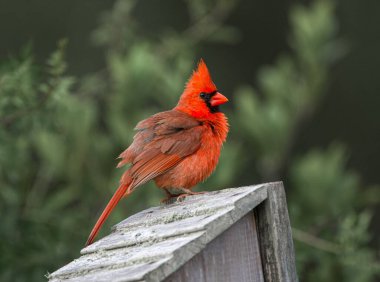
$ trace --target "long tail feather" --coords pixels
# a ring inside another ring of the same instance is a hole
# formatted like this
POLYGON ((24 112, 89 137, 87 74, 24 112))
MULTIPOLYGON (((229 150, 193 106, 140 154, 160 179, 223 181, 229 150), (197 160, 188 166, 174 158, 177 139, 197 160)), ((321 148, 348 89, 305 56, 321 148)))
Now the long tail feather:
POLYGON ((123 181, 118 188, 110 200, 97 221, 91 232, 85 245, 86 246, 92 244, 95 238, 103 224, 110 214, 115 207, 123 196, 131 193, 128 190, 128 189, 130 185, 130 181, 126 182, 123 181))

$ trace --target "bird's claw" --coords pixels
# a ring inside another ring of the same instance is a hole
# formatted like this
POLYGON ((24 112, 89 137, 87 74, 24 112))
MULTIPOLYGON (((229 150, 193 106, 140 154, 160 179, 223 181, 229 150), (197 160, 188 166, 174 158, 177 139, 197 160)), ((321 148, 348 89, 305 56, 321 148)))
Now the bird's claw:
POLYGON ((192 192, 190 193, 185 193, 181 194, 177 197, 176 202, 180 202, 184 201, 187 196, 191 196, 204 194, 206 192, 192 192))
POLYGON ((171 204, 175 202, 180 202, 184 201, 187 196, 190 196, 203 194, 206 192, 195 192, 188 189, 184 189, 184 188, 180 190, 184 192, 180 194, 169 194, 171 193, 167 192, 167 197, 163 199, 160 201, 161 203, 166 205, 171 204))

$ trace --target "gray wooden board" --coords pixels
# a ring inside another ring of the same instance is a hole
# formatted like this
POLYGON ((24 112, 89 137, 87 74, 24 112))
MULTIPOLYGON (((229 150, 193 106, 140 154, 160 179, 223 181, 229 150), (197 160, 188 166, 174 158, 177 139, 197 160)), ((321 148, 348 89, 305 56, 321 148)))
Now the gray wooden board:
POLYGON ((267 191, 269 197, 254 210, 257 212, 259 238, 265 281, 272 282, 294 282, 298 281, 295 265, 295 257, 290 222, 287 208, 285 192, 282 182, 277 182, 273 183, 269 183, 267 191))
POLYGON ((247 282, 262 282, 264 281, 257 235, 255 220, 253 212, 250 212, 215 239, 210 242, 204 249, 166 279, 165 282, 202 282, 209 281, 228 282, 232 281, 247 282))
POLYGON ((114 227, 112 233, 89 246, 81 251, 81 257, 49 275, 50 281, 161 281, 167 277, 202 250, 211 241, 231 226, 267 198, 267 183, 262 185, 234 188, 217 191, 195 196, 187 197, 185 201, 169 205, 150 208, 128 218, 114 227))

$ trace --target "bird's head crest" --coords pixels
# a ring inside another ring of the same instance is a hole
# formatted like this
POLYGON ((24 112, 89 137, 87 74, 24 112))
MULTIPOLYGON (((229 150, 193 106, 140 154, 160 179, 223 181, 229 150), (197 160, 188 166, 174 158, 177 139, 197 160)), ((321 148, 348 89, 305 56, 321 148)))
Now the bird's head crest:
POLYGON ((193 73, 186 85, 186 87, 185 91, 188 92, 194 92, 198 93, 203 92, 211 92, 216 91, 216 87, 214 83, 211 78, 210 74, 206 65, 203 59, 200 59, 197 68, 193 73))
POLYGON ((198 64, 197 68, 194 71, 187 83, 184 91, 180 98, 176 109, 187 113, 197 118, 206 119, 212 119, 214 114, 219 112, 219 105, 226 103, 228 100, 225 96, 218 92, 217 88, 212 80, 209 72, 205 63, 202 58, 198 64))

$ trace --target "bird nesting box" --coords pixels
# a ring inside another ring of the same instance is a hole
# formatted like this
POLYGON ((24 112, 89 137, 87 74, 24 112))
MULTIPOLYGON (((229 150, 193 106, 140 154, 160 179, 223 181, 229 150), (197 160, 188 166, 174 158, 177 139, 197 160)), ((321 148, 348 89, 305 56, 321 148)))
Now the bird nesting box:
POLYGON ((162 206, 150 208, 132 216, 113 227, 112 233, 82 250, 81 257, 49 275, 49 282, 63 281, 168 281, 172 282, 183 281, 215 281, 219 282, 230 281, 297 281, 293 244, 284 190, 281 182, 228 189, 187 197, 184 201, 162 206))

